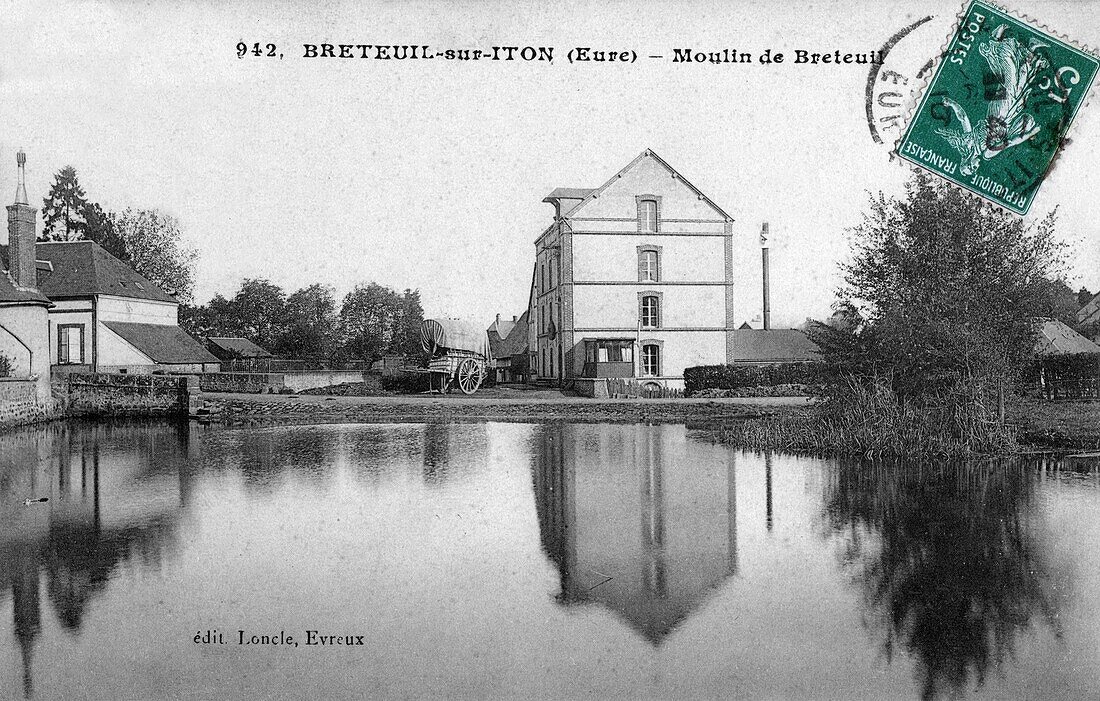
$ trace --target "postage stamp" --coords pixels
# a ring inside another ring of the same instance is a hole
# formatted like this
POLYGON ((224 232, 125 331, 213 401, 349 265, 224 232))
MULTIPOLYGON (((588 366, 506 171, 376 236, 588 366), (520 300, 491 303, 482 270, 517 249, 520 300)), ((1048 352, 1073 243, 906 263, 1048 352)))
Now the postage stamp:
POLYGON ((1096 76, 1100 62, 1097 57, 989 3, 975 0, 967 9, 950 40, 947 51, 895 150, 903 158, 1011 211, 1026 214, 1096 76))

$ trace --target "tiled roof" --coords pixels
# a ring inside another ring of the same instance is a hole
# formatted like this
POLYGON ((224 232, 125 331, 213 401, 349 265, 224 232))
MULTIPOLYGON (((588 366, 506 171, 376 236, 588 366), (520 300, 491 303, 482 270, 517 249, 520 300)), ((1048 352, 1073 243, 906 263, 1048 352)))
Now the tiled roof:
POLYGON ((50 261, 54 271, 39 271, 39 287, 48 298, 62 298, 101 294, 174 303, 178 300, 119 260, 93 241, 75 241, 71 242, 45 242, 36 244, 36 259, 50 261))
POLYGON ((272 354, 256 344, 247 339, 239 337, 207 337, 208 344, 215 347, 210 350, 226 359, 239 358, 272 358, 272 354), (220 350, 224 355, 219 354, 220 350))
POLYGON ((1052 319, 1036 319, 1037 327, 1035 353, 1040 356, 1067 355, 1085 353, 1100 353, 1100 346, 1078 333, 1062 322, 1052 319))
POLYGON ((16 288, 8 272, 0 270, 0 305, 25 304, 39 304, 45 306, 49 306, 50 302, 41 292, 22 290, 16 288))
POLYGON ((527 337, 528 327, 527 320, 528 316, 526 311, 514 321, 510 320, 497 322, 490 326, 487 333, 489 338, 491 352, 493 358, 498 359, 506 358, 525 353, 528 342, 527 337), (507 334, 502 336, 498 329, 507 329, 507 334))
POLYGON ((817 347, 803 332, 793 329, 772 329, 768 330, 748 329, 732 330, 732 342, 733 354, 730 360, 734 363, 741 362, 794 362, 815 361, 821 359, 817 347))
POLYGON ((170 364, 197 363, 219 363, 219 359, 212 355, 194 339, 183 331, 179 326, 109 321, 105 321, 104 324, 112 331, 157 363, 170 364))

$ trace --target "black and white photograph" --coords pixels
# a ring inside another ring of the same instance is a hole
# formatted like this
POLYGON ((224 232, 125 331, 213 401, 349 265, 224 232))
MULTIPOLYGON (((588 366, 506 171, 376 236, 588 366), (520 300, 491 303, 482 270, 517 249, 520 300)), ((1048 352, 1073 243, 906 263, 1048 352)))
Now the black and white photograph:
POLYGON ((528 1, 0 0, 0 195, 8 215, 0 240, 0 699, 126 701, 241 699, 675 700, 1100 699, 1100 196, 1100 0, 528 1))

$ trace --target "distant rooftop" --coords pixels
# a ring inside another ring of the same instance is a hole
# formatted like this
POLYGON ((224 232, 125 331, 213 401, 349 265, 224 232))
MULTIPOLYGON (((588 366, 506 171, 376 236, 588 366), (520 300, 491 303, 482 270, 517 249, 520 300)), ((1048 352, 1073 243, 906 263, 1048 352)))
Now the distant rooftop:
POLYGON ((733 353, 730 361, 734 363, 803 362, 821 360, 818 347, 801 331, 794 329, 738 329, 731 332, 733 353))

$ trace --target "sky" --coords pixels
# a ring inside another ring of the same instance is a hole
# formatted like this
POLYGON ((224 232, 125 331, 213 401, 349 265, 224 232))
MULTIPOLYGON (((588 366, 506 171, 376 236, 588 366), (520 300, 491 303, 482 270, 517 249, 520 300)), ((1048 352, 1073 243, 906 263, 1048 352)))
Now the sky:
MULTIPOLYGON (((265 277, 289 291, 317 282, 331 284, 341 296, 360 282, 420 290, 427 315, 482 319, 520 314, 526 306, 537 235, 551 223, 553 208, 541 200, 555 187, 598 187, 645 149, 651 148, 731 215, 740 241, 754 242, 764 221, 770 224, 773 323, 777 328, 828 315, 848 247, 845 230, 860 222, 870 192, 898 193, 910 172, 870 136, 866 106, 868 66, 790 64, 795 49, 870 53, 917 19, 933 17, 891 51, 899 69, 937 54, 961 2, 848 2, 794 4, 557 2, 400 3, 96 2, 3 4, 5 48, 0 57, 0 196, 15 189, 14 152, 27 150, 27 192, 39 207, 57 169, 74 165, 88 196, 108 209, 156 208, 176 216, 198 254, 195 299, 203 303, 216 293, 232 296, 243 278, 265 277), (302 45, 323 42, 467 49, 525 45, 554 47, 554 62, 306 59, 302 45), (785 65, 672 63, 673 48, 786 53, 785 65), (578 46, 638 52, 637 63, 568 63, 566 53, 578 46), (237 57, 236 45, 274 43, 282 57, 237 57)), ((1033 217, 1059 207, 1061 236, 1073 247, 1071 284, 1100 289, 1100 107, 1095 99, 1080 111, 1068 145, 1035 200, 1033 217)), ((1100 1, 1016 0, 1003 3, 1090 47, 1100 46, 1100 1)), ((745 256, 744 275, 758 275, 758 259, 745 256)))

